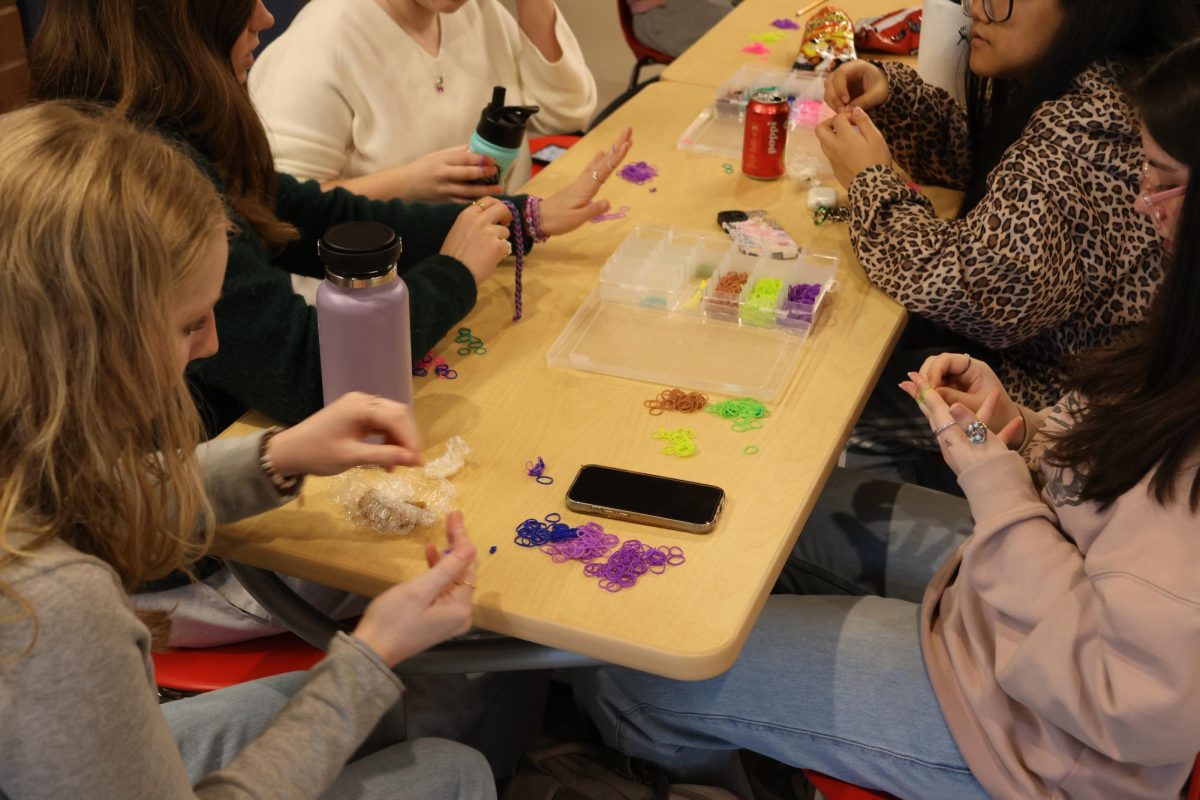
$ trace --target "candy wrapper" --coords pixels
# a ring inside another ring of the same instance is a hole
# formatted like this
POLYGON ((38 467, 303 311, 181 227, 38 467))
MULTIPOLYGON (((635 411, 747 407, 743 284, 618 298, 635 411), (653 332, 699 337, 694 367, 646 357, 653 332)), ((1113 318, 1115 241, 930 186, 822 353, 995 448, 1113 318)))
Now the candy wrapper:
POLYGON ((453 509, 458 492, 448 479, 461 469, 470 450, 461 437, 454 437, 447 442, 446 452, 420 470, 410 469, 388 473, 379 468, 367 467, 350 470, 336 479, 331 491, 332 499, 342 508, 349 522, 389 535, 406 535, 418 527, 432 526, 442 516, 453 509))
POLYGON ((841 65, 856 58, 854 24, 846 13, 832 6, 825 6, 817 11, 808 21, 805 27, 802 44, 793 69, 823 73, 831 72, 841 65))
POLYGON ((903 55, 912 55, 917 53, 920 45, 922 14, 922 8, 912 8, 899 10, 883 16, 861 19, 856 23, 855 43, 858 50, 903 55))

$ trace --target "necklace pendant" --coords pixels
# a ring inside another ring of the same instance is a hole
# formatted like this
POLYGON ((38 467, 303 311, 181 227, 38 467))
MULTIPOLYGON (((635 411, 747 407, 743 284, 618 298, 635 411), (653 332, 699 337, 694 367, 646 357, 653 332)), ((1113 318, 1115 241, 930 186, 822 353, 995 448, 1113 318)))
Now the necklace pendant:
POLYGON ((434 85, 436 91, 439 95, 444 94, 445 91, 443 77, 442 75, 438 75, 436 81, 434 85))

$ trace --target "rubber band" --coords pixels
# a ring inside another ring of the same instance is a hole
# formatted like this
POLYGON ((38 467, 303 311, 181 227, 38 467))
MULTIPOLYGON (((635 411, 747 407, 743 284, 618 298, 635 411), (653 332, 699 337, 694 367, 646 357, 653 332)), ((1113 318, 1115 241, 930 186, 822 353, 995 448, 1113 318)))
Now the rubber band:
POLYGON ((760 448, 756 445, 747 445, 743 450, 743 454, 748 455, 754 455, 760 453, 760 448))

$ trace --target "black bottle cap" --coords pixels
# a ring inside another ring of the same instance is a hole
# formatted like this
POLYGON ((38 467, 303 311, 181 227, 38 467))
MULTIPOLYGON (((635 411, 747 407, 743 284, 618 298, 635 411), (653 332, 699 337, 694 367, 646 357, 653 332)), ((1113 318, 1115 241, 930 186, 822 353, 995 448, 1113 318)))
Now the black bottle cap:
POLYGON ((328 271, 346 278, 357 279, 368 279, 383 276, 393 269, 402 251, 402 241, 389 226, 380 223, 367 221, 353 221, 339 224, 330 228, 318 243, 318 254, 328 271))
POLYGON ((502 85, 493 88, 492 101, 483 109, 476 131, 481 138, 498 147, 514 149, 520 146, 524 136, 525 128, 529 118, 540 110, 538 106, 504 106, 506 90, 502 85))

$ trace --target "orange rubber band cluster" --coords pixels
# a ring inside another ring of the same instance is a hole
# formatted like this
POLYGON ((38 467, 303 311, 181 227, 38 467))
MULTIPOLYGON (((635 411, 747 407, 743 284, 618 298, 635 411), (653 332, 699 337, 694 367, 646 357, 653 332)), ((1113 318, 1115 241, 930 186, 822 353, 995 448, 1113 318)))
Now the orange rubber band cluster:
POLYGON ((648 408, 651 415, 660 415, 667 411, 678 411, 684 413, 691 413, 703 410, 708 403, 708 396, 698 392, 688 392, 675 388, 662 390, 657 398, 645 400, 644 405, 648 408))

